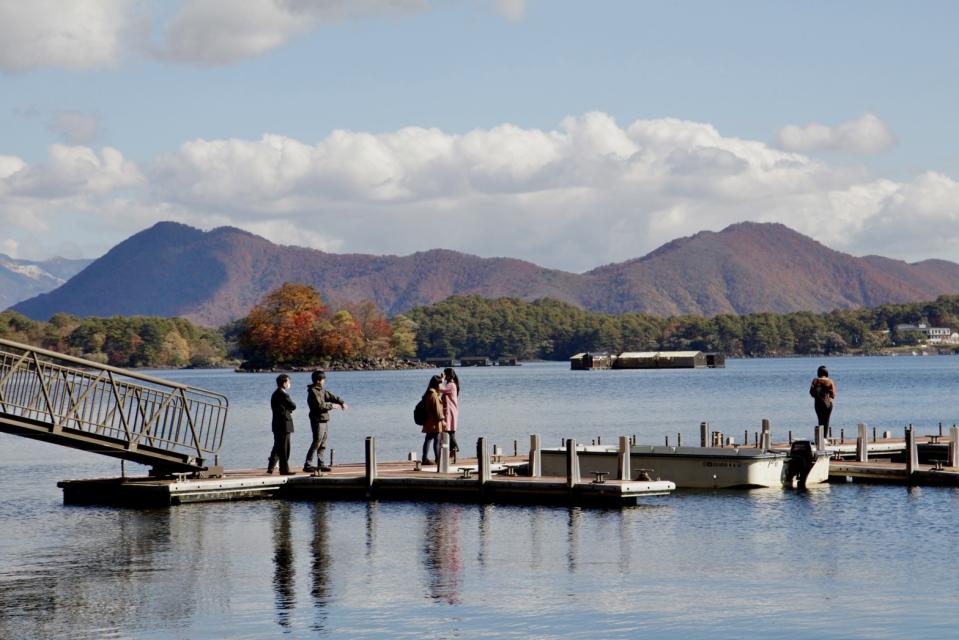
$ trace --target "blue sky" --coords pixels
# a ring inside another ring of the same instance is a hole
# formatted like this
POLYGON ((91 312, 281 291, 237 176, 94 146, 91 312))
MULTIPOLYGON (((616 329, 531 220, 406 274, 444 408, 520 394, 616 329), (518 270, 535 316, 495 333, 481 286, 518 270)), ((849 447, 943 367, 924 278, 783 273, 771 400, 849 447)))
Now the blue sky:
POLYGON ((0 2, 0 253, 22 258, 98 256, 122 239, 160 220, 176 220, 202 228, 235 225, 279 242, 330 251, 405 254, 438 246, 485 256, 507 255, 574 272, 640 256, 673 238, 746 220, 782 222, 838 250, 913 260, 936 257, 959 261, 957 126, 959 47, 953 32, 959 5, 947 2, 592 2, 493 0, 246 0, 0 2))

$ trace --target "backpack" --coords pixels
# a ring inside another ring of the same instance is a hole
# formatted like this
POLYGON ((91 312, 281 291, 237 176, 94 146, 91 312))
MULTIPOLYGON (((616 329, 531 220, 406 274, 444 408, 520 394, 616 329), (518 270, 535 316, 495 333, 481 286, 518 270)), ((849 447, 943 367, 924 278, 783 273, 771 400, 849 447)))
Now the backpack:
POLYGON ((820 383, 815 385, 813 389, 811 389, 811 394, 812 396, 814 391, 814 397, 827 407, 831 407, 832 403, 832 399, 830 396, 830 387, 826 384, 820 383))
POLYGON ((414 406, 413 418, 415 425, 424 426, 429 415, 429 406, 427 396, 425 396, 414 406))

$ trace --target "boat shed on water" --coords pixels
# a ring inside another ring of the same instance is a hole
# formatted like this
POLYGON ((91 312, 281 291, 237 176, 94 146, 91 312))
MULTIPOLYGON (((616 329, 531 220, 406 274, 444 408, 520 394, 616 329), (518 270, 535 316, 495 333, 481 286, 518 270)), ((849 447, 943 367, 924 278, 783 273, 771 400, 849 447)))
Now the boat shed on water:
POLYGON ((573 355, 570 359, 571 370, 610 369, 614 357, 609 354, 604 352, 596 353, 585 352, 573 355))
POLYGON ((707 368, 707 355, 700 351, 672 351, 670 352, 622 352, 612 363, 612 369, 646 369, 669 368, 707 368))

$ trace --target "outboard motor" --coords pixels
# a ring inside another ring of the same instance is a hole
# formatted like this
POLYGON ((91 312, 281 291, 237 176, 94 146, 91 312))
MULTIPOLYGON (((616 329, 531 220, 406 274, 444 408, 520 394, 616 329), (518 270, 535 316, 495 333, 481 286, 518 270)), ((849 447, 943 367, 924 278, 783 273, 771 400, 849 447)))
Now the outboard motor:
POLYGON ((786 473, 786 482, 791 485, 793 478, 797 478, 797 486, 801 488, 805 488, 807 477, 814 466, 815 460, 812 443, 807 440, 797 440, 792 442, 790 449, 788 463, 786 473))

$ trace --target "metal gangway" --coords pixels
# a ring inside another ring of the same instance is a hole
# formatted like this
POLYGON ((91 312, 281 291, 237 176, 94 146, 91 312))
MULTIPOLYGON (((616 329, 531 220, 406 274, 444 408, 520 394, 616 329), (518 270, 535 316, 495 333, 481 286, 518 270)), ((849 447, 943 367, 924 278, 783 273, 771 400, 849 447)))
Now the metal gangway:
POLYGON ((0 431, 77 449, 86 450, 151 466, 151 475, 161 476, 182 473, 206 476, 223 474, 218 458, 227 420, 228 400, 222 395, 126 370, 6 340, 0 338, 0 431))

